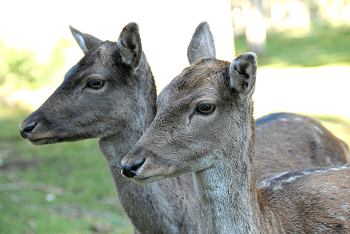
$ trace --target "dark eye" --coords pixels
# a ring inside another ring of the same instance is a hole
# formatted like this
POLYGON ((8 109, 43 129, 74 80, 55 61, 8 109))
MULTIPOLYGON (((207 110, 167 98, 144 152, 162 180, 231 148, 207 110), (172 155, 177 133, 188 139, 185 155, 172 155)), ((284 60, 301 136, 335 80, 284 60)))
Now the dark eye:
POLYGON ((208 103, 202 103, 197 106, 196 111, 197 112, 201 114, 207 115, 212 114, 215 110, 216 106, 214 104, 208 103))
POLYGON ((98 89, 102 88, 105 82, 104 80, 100 79, 92 79, 88 81, 87 86, 94 89, 98 89))

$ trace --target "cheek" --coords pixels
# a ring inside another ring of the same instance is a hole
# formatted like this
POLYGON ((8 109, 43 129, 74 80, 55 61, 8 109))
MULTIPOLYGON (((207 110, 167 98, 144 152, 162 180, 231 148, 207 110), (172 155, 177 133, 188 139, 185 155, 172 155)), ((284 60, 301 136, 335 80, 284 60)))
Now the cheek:
POLYGON ((217 158, 215 154, 213 156, 213 152, 210 152, 206 150, 203 150, 201 153, 200 149, 195 155, 191 156, 184 157, 182 162, 183 168, 183 172, 193 172, 203 170, 210 167, 211 166, 215 163, 217 162, 217 158))

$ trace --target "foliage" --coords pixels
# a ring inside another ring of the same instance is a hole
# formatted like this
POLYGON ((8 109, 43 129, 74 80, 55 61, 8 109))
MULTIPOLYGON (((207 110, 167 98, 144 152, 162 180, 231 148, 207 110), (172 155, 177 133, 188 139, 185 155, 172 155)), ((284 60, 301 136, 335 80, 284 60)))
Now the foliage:
MULTIPOLYGON (((259 68, 269 67, 282 68, 310 67, 331 66, 350 66, 350 55, 349 51, 350 45, 350 26, 346 25, 334 27, 329 24, 312 24, 308 32, 304 29, 296 28, 281 32, 267 31, 266 53, 264 55, 260 55, 258 62, 259 68)), ((235 39, 236 53, 239 54, 248 51, 249 49, 244 36, 240 36, 235 39)))
POLYGON ((62 52, 71 45, 71 40, 60 38, 54 47, 48 60, 48 61, 43 64, 39 64, 36 60, 36 55, 33 50, 25 49, 18 49, 11 47, 6 47, 3 41, 0 40, 0 88, 1 92, 29 89, 36 89, 47 86, 48 82, 42 82, 49 79, 53 79, 56 72, 62 69, 65 61, 65 57, 62 52))

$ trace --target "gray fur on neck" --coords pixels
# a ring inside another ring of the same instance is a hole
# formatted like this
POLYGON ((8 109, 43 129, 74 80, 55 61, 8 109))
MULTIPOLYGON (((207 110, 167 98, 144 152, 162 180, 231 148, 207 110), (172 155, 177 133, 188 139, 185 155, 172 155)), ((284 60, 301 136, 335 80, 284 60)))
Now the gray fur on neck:
MULTIPOLYGON (((253 126, 246 126, 247 135, 238 142, 229 141, 229 145, 222 145, 223 150, 219 152, 217 156, 221 159, 209 168, 199 171, 194 172, 194 179, 196 191, 200 202, 200 227, 202 233, 239 233, 243 234, 250 233, 258 233, 260 222, 256 214, 260 211, 256 199, 255 182, 253 176, 253 168, 252 164, 253 154, 252 146, 253 136, 253 126)), ((250 118, 248 112, 244 118, 250 118)))

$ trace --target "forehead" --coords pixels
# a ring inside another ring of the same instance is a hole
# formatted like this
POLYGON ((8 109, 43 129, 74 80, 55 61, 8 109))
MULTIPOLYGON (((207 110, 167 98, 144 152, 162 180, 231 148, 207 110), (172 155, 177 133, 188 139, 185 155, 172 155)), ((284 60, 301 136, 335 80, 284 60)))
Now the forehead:
POLYGON ((219 93, 221 88, 224 83, 229 82, 229 70, 230 62, 222 61, 214 59, 206 59, 201 61, 190 67, 186 68, 167 86, 163 90, 160 94, 158 98, 158 106, 160 107, 165 105, 176 100, 187 99, 195 99, 205 95, 209 95, 214 89, 214 93, 219 93))
POLYGON ((100 73, 104 74, 111 69, 106 68, 109 67, 113 67, 112 55, 115 54, 115 49, 112 43, 107 41, 88 51, 80 60, 80 61, 67 72, 63 80, 66 81, 71 78, 73 78, 77 73, 80 77, 96 73, 100 73))

